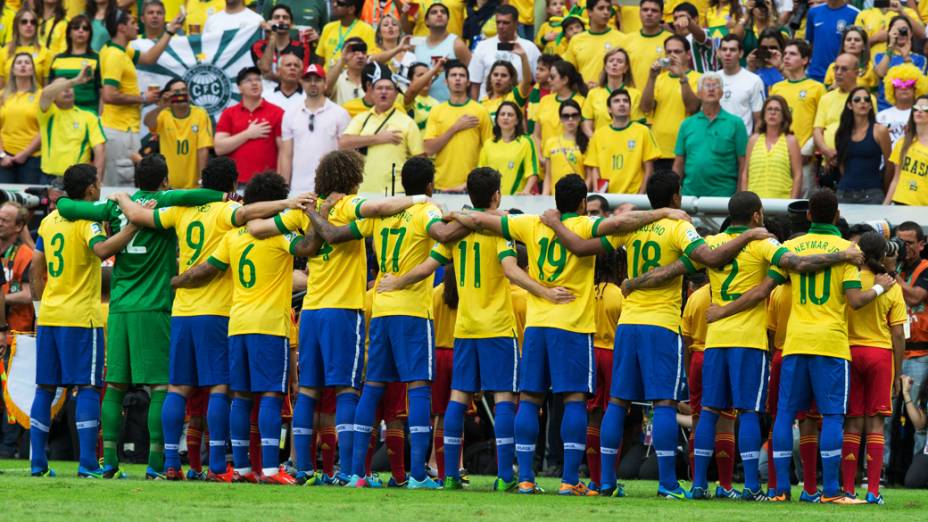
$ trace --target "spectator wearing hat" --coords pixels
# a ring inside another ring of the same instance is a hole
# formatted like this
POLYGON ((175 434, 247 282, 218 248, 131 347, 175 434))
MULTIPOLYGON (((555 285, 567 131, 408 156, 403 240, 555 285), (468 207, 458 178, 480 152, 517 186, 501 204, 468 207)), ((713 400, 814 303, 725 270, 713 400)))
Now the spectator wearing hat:
POLYGON ((236 164, 238 172, 238 182, 242 184, 247 183, 255 174, 268 170, 276 171, 278 164, 278 152, 281 140, 281 124, 284 111, 279 107, 262 99, 263 88, 260 70, 255 66, 243 68, 238 74, 236 80, 241 96, 241 102, 224 110, 217 123, 214 149, 217 154, 229 156, 236 164))
POLYGON ((368 61, 367 53, 369 48, 366 42, 359 38, 352 37, 346 40, 343 50, 339 55, 338 59, 333 66, 329 67, 326 85, 326 91, 328 95, 335 103, 342 105, 351 100, 361 97, 364 93, 361 76, 364 68, 368 61))
POLYGON ((394 182, 393 176, 397 175, 408 158, 424 154, 422 138, 417 125, 402 109, 395 106, 398 93, 391 71, 384 65, 377 63, 370 63, 363 69, 364 81, 368 85, 368 95, 373 99, 373 107, 353 118, 338 142, 339 149, 356 149, 366 156, 364 179, 359 192, 381 193, 392 192, 402 185, 394 182))
POLYGON ((290 183, 291 191, 296 193, 313 192, 316 168, 321 157, 338 148, 338 139, 345 131, 351 119, 344 109, 325 97, 326 72, 321 64, 310 64, 301 76, 301 91, 305 94, 301 105, 286 110, 282 121, 279 172, 290 183))
POLYGON ((285 112, 302 107, 305 99, 305 94, 300 82, 301 75, 307 68, 297 54, 286 53, 279 58, 277 71, 278 83, 272 88, 264 91, 263 98, 267 101, 282 108, 285 112))

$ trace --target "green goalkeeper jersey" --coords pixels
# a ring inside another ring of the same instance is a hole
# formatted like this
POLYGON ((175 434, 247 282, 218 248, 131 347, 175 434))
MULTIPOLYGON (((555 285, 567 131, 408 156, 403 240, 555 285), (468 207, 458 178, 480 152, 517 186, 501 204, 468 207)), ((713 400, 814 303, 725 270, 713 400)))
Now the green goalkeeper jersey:
MULTIPOLYGON (((110 313, 157 311, 171 312, 173 297, 170 281, 177 272, 177 239, 173 230, 157 230, 142 227, 116 256, 111 282, 110 299, 110 313)), ((118 233, 128 222, 116 202, 108 201, 94 203, 61 198, 57 203, 59 214, 68 219, 84 219, 109 222, 111 233, 118 233)), ((193 206, 223 200, 226 195, 222 192, 204 189, 155 192, 139 190, 131 196, 132 200, 141 204, 154 200, 156 208, 171 206, 193 206)))

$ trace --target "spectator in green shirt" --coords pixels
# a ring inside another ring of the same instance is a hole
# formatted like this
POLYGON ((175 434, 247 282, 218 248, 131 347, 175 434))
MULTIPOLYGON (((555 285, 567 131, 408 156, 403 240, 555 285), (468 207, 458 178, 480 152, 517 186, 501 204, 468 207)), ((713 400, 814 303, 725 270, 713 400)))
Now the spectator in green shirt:
POLYGON ((723 94, 723 84, 719 73, 710 72, 703 75, 699 81, 697 94, 701 101, 701 110, 683 121, 677 135, 673 170, 682 177, 682 195, 728 197, 738 190, 739 174, 744 167, 746 147, 748 138, 745 126, 741 118, 722 110, 720 100, 723 94))

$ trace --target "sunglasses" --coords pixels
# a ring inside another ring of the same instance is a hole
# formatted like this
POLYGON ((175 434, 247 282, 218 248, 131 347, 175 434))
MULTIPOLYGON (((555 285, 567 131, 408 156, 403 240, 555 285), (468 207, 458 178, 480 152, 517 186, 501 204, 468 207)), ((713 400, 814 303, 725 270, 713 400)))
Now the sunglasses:
POLYGON ((855 96, 852 98, 852 102, 857 103, 865 102, 870 105, 871 101, 870 97, 866 96, 855 96))
POLYGON ((928 105, 921 104, 913 106, 913 110, 917 112, 928 112, 928 105))
POLYGON ((562 113, 559 117, 563 120, 568 120, 579 119, 580 117, 580 113, 575 112, 571 112, 569 113, 562 113))
POLYGON ((76 30, 87 31, 89 32, 91 28, 90 26, 85 24, 80 24, 82 25, 76 25, 71 27, 72 31, 76 30))
POLYGON ((308 129, 310 132, 314 132, 314 126, 315 114, 313 113, 309 115, 308 129))
POLYGON ((27 25, 37 26, 37 20, 35 19, 21 19, 19 23, 24 26, 27 25))

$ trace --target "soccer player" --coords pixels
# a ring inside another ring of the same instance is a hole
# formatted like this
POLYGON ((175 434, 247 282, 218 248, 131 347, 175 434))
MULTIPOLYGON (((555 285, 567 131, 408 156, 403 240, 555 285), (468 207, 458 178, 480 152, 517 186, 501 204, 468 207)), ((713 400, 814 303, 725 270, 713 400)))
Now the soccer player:
MULTIPOLYGON (((430 383, 433 379, 433 344, 431 313, 431 283, 424 280, 406 289, 374 296, 370 333, 367 379, 357 406, 354 423, 353 472, 348 487, 368 487, 374 485, 365 475, 365 460, 376 407, 384 393, 385 383, 399 381, 408 383, 410 447, 410 478, 407 485, 408 489, 436 489, 440 486, 425 473, 425 462, 430 441, 430 383)), ((402 183, 405 193, 412 197, 413 206, 397 214, 356 221, 336 227, 312 207, 308 213, 316 232, 330 245, 372 236, 380 267, 378 282, 387 274, 404 274, 428 258, 433 241, 446 242, 462 238, 467 230, 455 223, 443 223, 440 210, 426 199, 432 194, 435 170, 431 160, 415 156, 405 163, 402 170, 402 183)))
MULTIPOLYGON (((310 485, 318 481, 348 483, 353 468, 364 465, 364 459, 354 463, 355 417, 363 367, 365 334, 363 310, 366 287, 367 258, 363 239, 348 233, 341 242, 324 242, 314 232, 305 212, 293 210, 279 215, 272 220, 256 221, 249 224, 249 230, 258 238, 302 229, 320 243, 319 251, 308 259, 308 291, 304 299, 299 325, 299 391, 294 408, 294 441, 296 453, 297 482, 310 485), (336 387, 336 427, 341 471, 334 477, 314 476, 314 460, 309 452, 309 442, 312 437, 314 411, 323 387, 336 387)), ((356 228, 355 220, 388 216, 404 211, 416 202, 426 200, 425 196, 403 196, 370 201, 356 194, 363 178, 364 158, 354 151, 334 151, 323 156, 316 171, 315 187, 319 193, 329 196, 325 213, 334 226, 356 228)))
MULTIPOLYGON (((865 502, 845 497, 842 493, 838 481, 842 443, 842 431, 847 401, 850 353, 846 317, 847 304, 854 309, 861 308, 886 291, 894 282, 893 278, 885 274, 876 275, 874 286, 865 291, 861 290, 859 270, 853 264, 845 262, 811 273, 799 273, 792 269, 787 275, 782 267, 773 267, 764 281, 724 307, 718 318, 723 318, 763 300, 777 284, 791 282, 792 302, 783 354, 777 413, 773 432, 774 457, 778 480, 776 492, 769 497, 771 501, 784 502, 790 500, 789 466, 792 458, 792 428, 797 412, 807 409, 813 399, 823 419, 820 447, 823 473, 823 492, 818 500, 823 503, 851 504, 865 502)), ((842 238, 835 224, 839 218, 837 198, 831 190, 823 189, 811 194, 808 218, 812 224, 808 233, 787 241, 783 246, 800 257, 845 251, 852 244, 842 238)))
MULTIPOLYGON (((677 482, 675 464, 676 426, 676 408, 683 372, 683 350, 679 335, 682 275, 678 275, 669 282, 629 295, 623 302, 623 310, 616 333, 611 397, 601 427, 602 480, 601 493, 621 497, 625 493, 615 482, 615 457, 620 446, 627 411, 634 400, 654 400, 653 439, 658 461, 660 481, 658 496, 681 500, 687 495, 677 482)), ((681 259, 690 271, 694 269, 690 260, 709 266, 719 266, 728 262, 750 241, 767 236, 764 229, 748 231, 716 249, 710 249, 688 221, 665 218, 633 229, 630 233, 583 241, 555 220, 547 219, 566 248, 577 255, 598 254, 624 245, 629 253, 628 276, 633 278, 681 259)), ((651 207, 678 217, 680 200, 680 179, 674 172, 658 170, 648 179, 647 192, 651 207)), ((601 227, 594 235, 607 236, 615 232, 601 227)), ((625 281, 623 288, 632 289, 631 281, 625 281)))
MULTIPOLYGON (((78 435, 80 462, 77 476, 87 478, 100 478, 104 475, 96 456, 104 354, 100 259, 108 258, 123 248, 137 231, 131 224, 107 239, 100 223, 83 220, 68 221, 56 209, 43 219, 40 225, 30 276, 32 295, 38 309, 37 330, 36 391, 30 415, 31 472, 33 476, 56 476, 49 467, 45 448, 51 423, 51 407, 57 386, 77 386, 76 412, 75 417, 78 435)), ((76 200, 95 201, 100 197, 100 187, 96 169, 87 163, 71 166, 64 174, 64 187, 68 196, 76 200)))
MULTIPOLYGON (((132 237, 130 242, 116 254, 107 329, 107 387, 102 406, 104 473, 107 478, 125 476, 119 470, 117 446, 123 423, 123 399, 130 384, 144 384, 152 387, 148 416, 150 442, 147 478, 163 478, 163 443, 161 411, 167 390, 170 343, 170 313, 172 298, 170 279, 177 271, 177 240, 174 232, 139 229, 132 237)), ((142 159, 134 170, 139 190, 131 196, 132 200, 142 203, 154 201, 156 205, 198 205, 225 199, 225 193, 210 190, 178 191, 162 192, 167 186, 168 168, 162 155, 153 155, 142 159)), ((61 198, 57 203, 58 211, 65 219, 86 219, 109 222, 111 230, 119 231, 128 221, 115 202, 95 204, 61 198)))
MULTIPOLYGON (((203 287, 178 289, 173 302, 170 332, 169 385, 161 416, 165 439, 165 478, 178 481, 182 476, 178 445, 183 429, 186 402, 196 388, 209 388, 210 393, 207 405, 207 420, 210 436, 210 468, 206 480, 230 482, 232 476, 225 470, 225 449, 228 436, 229 404, 228 322, 232 296, 231 276, 213 279, 203 287)), ((194 266, 217 247, 228 231, 245 225, 250 219, 267 217, 287 208, 300 208, 310 201, 305 196, 244 206, 232 201, 223 201, 188 207, 178 206, 148 209, 131 200, 124 192, 115 196, 127 219, 134 224, 157 230, 173 230, 179 238, 180 272, 184 272, 194 266)), ((234 161, 226 157, 210 159, 202 173, 202 187, 221 193, 234 192, 238 174, 234 161)))
POLYGON ((499 217, 486 213, 473 213, 456 217, 469 226, 487 229, 508 239, 525 243, 529 259, 539 260, 530 267, 530 275, 545 286, 560 284, 578 299, 569 305, 556 306, 536 296, 529 298, 524 347, 520 364, 520 402, 515 421, 516 456, 519 464, 519 493, 532 494, 540 491, 535 482, 533 466, 538 428, 538 413, 546 391, 550 388, 555 394, 563 394, 564 408, 561 430, 564 446, 564 465, 559 495, 593 496, 598 495, 579 480, 579 467, 585 452, 585 433, 587 425, 586 396, 594 393, 595 376, 593 338, 595 330, 594 307, 594 278, 595 258, 571 255, 547 224, 554 223, 574 237, 592 238, 601 233, 625 232, 664 218, 686 216, 679 211, 668 209, 646 212, 629 212, 604 220, 584 217, 587 193, 585 181, 579 175, 568 175, 557 182, 555 194, 557 211, 549 211, 548 218, 525 215, 499 217))
MULTIPOLYGON (((249 234, 246 227, 240 227, 225 234, 207 260, 171 280, 175 289, 202 286, 231 267, 233 286, 228 332, 229 336, 230 387, 234 393, 229 423, 233 450, 234 481, 287 485, 296 483, 295 479, 279 467, 279 450, 283 396, 288 391, 289 359, 289 336, 291 324, 292 262, 291 255, 304 256, 315 254, 319 247, 312 239, 291 233, 266 239, 258 239, 249 234), (258 417, 261 446, 262 469, 256 472, 251 469, 248 458, 248 443, 253 395, 261 395, 258 417)), ((289 189, 282 177, 275 173, 263 173, 255 176, 246 187, 244 201, 246 205, 286 199, 289 189)))
MULTIPOLYGON (((858 310, 848 311, 848 335, 851 348, 850 387, 848 402, 848 417, 845 424, 842 457, 843 490, 846 495, 856 498, 855 485, 862 432, 866 432, 867 491, 866 502, 872 504, 883 504, 884 500, 879 490, 884 448, 883 426, 885 417, 892 415, 892 399, 896 375, 900 375, 905 349, 904 323, 908 320, 901 286, 895 285, 873 302, 858 310)), ((863 289, 872 287, 876 274, 883 274, 896 269, 896 255, 888 255, 887 243, 878 232, 872 231, 861 235, 859 246, 865 257, 865 263, 861 270, 861 282, 863 289)))
MULTIPOLYGON (((439 266, 453 263, 459 299, 454 327, 454 349, 450 399, 444 418, 444 454, 447 467, 444 489, 462 489, 462 481, 457 465, 461 450, 465 413, 476 391, 493 392, 496 409, 494 429, 496 434, 498 474, 493 489, 499 491, 512 491, 517 484, 513 476, 515 399, 518 388, 518 345, 514 336, 515 326, 509 281, 552 303, 566 303, 574 299, 566 288, 543 286, 518 267, 513 244, 494 234, 472 232, 458 242, 435 245, 428 260, 400 277, 385 275, 378 284, 378 292, 384 293, 408 287, 432 274, 439 266)), ((467 190, 474 208, 496 211, 500 204, 501 174, 494 169, 478 167, 468 175, 467 190)))

